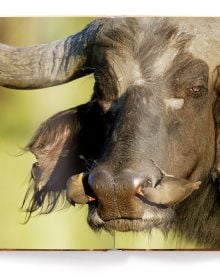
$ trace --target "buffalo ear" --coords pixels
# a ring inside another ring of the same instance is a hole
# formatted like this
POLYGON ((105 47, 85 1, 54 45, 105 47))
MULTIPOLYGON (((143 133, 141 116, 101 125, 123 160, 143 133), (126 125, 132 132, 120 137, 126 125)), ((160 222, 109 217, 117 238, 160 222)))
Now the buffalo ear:
POLYGON ((87 121, 88 108, 92 105, 88 103, 83 105, 67 110, 61 112, 53 116, 47 120, 40 126, 27 148, 30 151, 36 156, 37 162, 33 164, 32 171, 32 183, 24 198, 23 207, 29 213, 28 218, 29 218, 32 212, 40 209, 40 213, 50 213, 56 206, 59 198, 61 194, 65 194, 66 183, 70 176, 80 173, 85 171, 85 160, 79 156, 82 154, 84 140, 82 138, 83 127, 87 121))

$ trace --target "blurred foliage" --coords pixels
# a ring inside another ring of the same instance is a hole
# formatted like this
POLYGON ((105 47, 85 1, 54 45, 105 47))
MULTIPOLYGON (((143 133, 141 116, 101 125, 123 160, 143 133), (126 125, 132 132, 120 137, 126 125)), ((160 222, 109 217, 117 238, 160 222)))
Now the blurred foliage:
MULTIPOLYGON (((90 229, 86 222, 87 206, 78 206, 55 212, 49 215, 43 215, 32 218, 28 224, 23 225, 25 214, 21 212, 20 207, 29 182, 30 169, 35 159, 30 153, 24 153, 23 149, 40 123, 50 116, 60 111, 88 101, 91 95, 94 81, 92 75, 67 84, 40 90, 15 90, 0 88, 0 226, 0 248, 15 249, 97 249, 126 248, 176 248, 174 247, 193 248, 193 244, 187 243, 178 243, 171 234, 166 241, 160 232, 155 231, 150 236, 145 233, 115 233, 115 237, 105 232, 97 234, 90 229)), ((92 18, 67 18, 0 18, 0 42, 18 46, 44 43, 54 40, 64 38, 82 29, 92 18)))

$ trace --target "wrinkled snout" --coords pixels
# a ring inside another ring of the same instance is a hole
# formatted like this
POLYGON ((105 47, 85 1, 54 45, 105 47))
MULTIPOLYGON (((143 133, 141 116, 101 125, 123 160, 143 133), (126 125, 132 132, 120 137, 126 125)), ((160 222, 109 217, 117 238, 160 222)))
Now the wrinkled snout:
POLYGON ((122 171, 116 175, 114 175, 105 169, 103 168, 97 168, 92 171, 89 176, 88 181, 89 185, 97 198, 98 202, 98 212, 100 216, 103 220, 109 220, 117 218, 139 218, 143 215, 144 211, 144 205, 136 195, 138 191, 140 186, 144 186, 150 182, 146 177, 145 173, 138 173, 128 169, 122 171))
POLYGON ((118 219, 141 219, 146 216, 146 211, 149 211, 149 208, 156 209, 162 209, 174 206, 175 205, 186 198, 195 190, 199 188, 200 182, 193 183, 186 180, 164 175, 156 165, 152 166, 152 172, 138 172, 131 169, 125 169, 115 174, 111 170, 108 166, 98 166, 92 170, 90 174, 86 174, 82 173, 71 177, 67 184, 67 198, 72 203, 79 203, 81 204, 92 203, 96 206, 96 210, 100 218, 104 221, 108 221, 118 219))

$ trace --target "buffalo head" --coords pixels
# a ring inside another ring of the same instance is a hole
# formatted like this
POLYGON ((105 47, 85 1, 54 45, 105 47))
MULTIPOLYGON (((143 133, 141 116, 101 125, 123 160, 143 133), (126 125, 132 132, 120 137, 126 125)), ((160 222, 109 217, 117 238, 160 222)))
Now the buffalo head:
POLYGON ((30 214, 37 209, 47 214, 55 208, 60 194, 64 194, 70 203, 88 204, 88 223, 95 230, 101 229, 127 231, 139 231, 155 227, 167 229, 179 218, 179 224, 186 223, 186 209, 194 205, 196 217, 191 219, 199 220, 206 203, 212 206, 214 216, 209 215, 209 222, 219 228, 216 218, 219 208, 216 203, 218 194, 211 183, 217 177, 219 166, 219 101, 220 78, 219 74, 220 58, 220 19, 184 18, 111 18, 96 20, 79 33, 64 40, 48 44, 24 48, 16 48, 0 45, 0 83, 4 86, 16 88, 40 88, 60 84, 93 73, 95 78, 94 92, 91 100, 86 104, 58 113, 42 124, 28 146, 29 150, 36 155, 37 160, 32 169, 33 184, 25 199, 25 203, 31 199, 27 210, 30 214))

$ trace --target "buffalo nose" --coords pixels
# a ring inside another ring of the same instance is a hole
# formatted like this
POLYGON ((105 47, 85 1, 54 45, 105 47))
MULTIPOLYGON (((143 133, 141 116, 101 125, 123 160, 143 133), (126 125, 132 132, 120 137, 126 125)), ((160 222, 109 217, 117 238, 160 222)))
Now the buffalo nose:
POLYGON ((114 190, 115 186, 116 188, 117 189, 123 187, 124 191, 128 191, 130 193, 135 193, 139 186, 143 185, 146 181, 146 175, 143 173, 139 173, 132 171, 134 170, 128 169, 122 170, 121 172, 116 175, 113 176, 107 169, 103 168, 98 168, 93 170, 90 174, 88 178, 88 182, 92 190, 96 195, 98 198, 103 195, 107 192, 114 190))
POLYGON ((140 172, 129 169, 124 169, 119 172, 114 172, 109 168, 105 166, 98 166, 93 169, 89 175, 88 180, 88 184, 93 194, 93 196, 97 198, 97 211, 100 216, 103 220, 109 220, 114 219, 117 217, 142 217, 145 208, 142 200, 139 196, 144 194, 141 193, 142 187, 146 186, 147 183, 151 185, 152 180, 149 182, 148 178, 145 173, 140 172))

